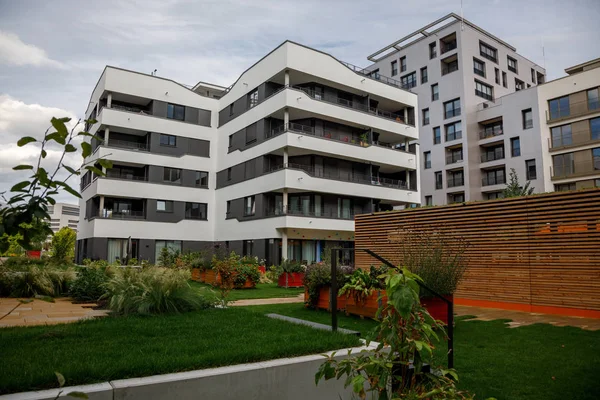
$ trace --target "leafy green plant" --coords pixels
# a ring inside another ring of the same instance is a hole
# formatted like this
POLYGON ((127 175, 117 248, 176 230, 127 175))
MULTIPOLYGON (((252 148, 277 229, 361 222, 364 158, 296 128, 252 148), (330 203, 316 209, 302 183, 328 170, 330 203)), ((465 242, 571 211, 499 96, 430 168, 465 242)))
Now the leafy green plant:
POLYGON ((29 266, 25 266, 21 270, 11 269, 3 269, 0 273, 0 295, 12 297, 57 296, 66 293, 70 284, 75 278, 75 273, 71 268, 61 269, 49 267, 29 266))
POLYGON ((390 399, 463 399, 472 398, 469 394, 458 391, 455 386, 458 376, 454 370, 439 369, 433 373, 424 372, 424 364, 432 364, 434 343, 439 340, 434 328, 442 329, 420 304, 418 276, 405 269, 402 274, 395 270, 390 270, 385 276, 386 291, 388 298, 387 304, 379 308, 377 316, 381 321, 376 330, 376 339, 379 343, 374 350, 364 350, 353 356, 349 350, 347 359, 335 360, 335 353, 327 357, 315 375, 317 385, 321 380, 339 379, 345 376, 345 387, 351 387, 354 393, 363 399, 370 394, 381 400, 390 399))
POLYGON ((372 294, 374 290, 383 288, 382 281, 376 273, 374 267, 371 265, 371 271, 367 271, 360 268, 357 268, 350 277, 348 281, 338 292, 340 296, 346 294, 347 297, 351 296, 355 300, 356 304, 364 304, 367 298, 372 294))
POLYGON ((236 270, 234 277, 234 288, 242 288, 249 279, 253 285, 255 285, 260 282, 260 273, 257 266, 247 265, 240 265, 236 270))
POLYGON ((58 232, 56 232, 52 238, 51 257, 55 262, 72 262, 75 254, 76 235, 76 231, 66 226, 61 228, 58 232))
MULTIPOLYGON (((326 264, 325 262, 313 263, 307 267, 303 280, 303 283, 308 293, 308 299, 307 306, 314 308, 318 302, 320 289, 323 287, 330 286, 332 278, 331 275, 331 266, 326 264)), ((338 266, 336 275, 338 287, 343 287, 349 278, 349 274, 352 274, 352 269, 338 266)))
POLYGON ((509 175, 509 183, 507 183, 505 188, 502 193, 504 198, 520 197, 532 195, 535 189, 534 187, 530 187, 531 182, 529 181, 526 182, 525 186, 521 186, 518 179, 518 176, 515 169, 511 167, 509 175))
POLYGON ((80 268, 77 274, 77 278, 72 282, 69 288, 69 296, 78 301, 89 301, 96 302, 101 299, 106 292, 105 286, 110 277, 114 275, 114 271, 110 267, 92 266, 87 266, 89 267, 80 268))
POLYGON ((240 264, 239 262, 240 258, 233 250, 228 256, 222 256, 215 254, 212 261, 213 269, 220 279, 218 287, 220 295, 220 302, 223 307, 227 306, 229 293, 235 288, 235 280, 236 270, 240 264))
POLYGON ((137 266, 138 264, 139 263, 137 258, 131 258, 130 260, 129 258, 127 265, 130 266, 137 266))
POLYGON ((304 273, 306 270, 306 266, 302 265, 299 261, 291 260, 284 259, 279 266, 279 275, 280 275, 284 273, 304 273))
POLYGON ((142 268, 123 268, 118 270, 113 277, 109 279, 105 286, 107 293, 102 297, 108 300, 108 308, 117 313, 125 315, 135 314, 150 315, 155 314, 178 313, 212 307, 212 302, 189 286, 190 271, 182 269, 171 269, 158 267, 142 268))

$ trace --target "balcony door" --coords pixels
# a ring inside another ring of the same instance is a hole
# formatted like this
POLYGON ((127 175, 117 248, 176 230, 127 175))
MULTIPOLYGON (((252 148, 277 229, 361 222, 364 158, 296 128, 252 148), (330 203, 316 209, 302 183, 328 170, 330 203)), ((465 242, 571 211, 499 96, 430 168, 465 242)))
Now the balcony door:
POLYGON ((118 261, 122 263, 127 259, 138 258, 138 250, 139 246, 138 239, 108 239, 108 243, 107 260, 110 262, 118 261))
POLYGON ((350 219, 352 216, 352 203, 351 199, 339 198, 338 201, 338 218, 343 219, 350 219))

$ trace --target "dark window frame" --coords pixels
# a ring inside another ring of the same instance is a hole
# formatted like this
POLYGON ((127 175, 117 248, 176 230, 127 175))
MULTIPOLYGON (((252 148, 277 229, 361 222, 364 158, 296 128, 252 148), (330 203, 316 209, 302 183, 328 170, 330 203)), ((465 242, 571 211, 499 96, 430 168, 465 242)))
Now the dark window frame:
POLYGON ((163 167, 163 182, 167 182, 171 184, 181 184, 182 178, 182 169, 178 168, 167 167, 163 167), (173 176, 174 172, 178 178, 174 179, 173 180, 173 176), (168 179, 167 177, 168 174, 168 179))
POLYGON ((490 101, 493 101, 494 97, 494 95, 493 86, 487 84, 476 79, 475 82, 475 95, 490 101), (478 84, 480 88, 485 89, 489 89, 490 93, 490 94, 486 93, 486 92, 479 89, 478 88, 478 84))
POLYGON ((433 143, 434 145, 441 144, 441 130, 440 126, 438 126, 433 128, 433 143), (436 133, 436 129, 437 131, 437 136, 436 133), (438 140, 435 139, 437 138, 438 140))
POLYGON ((486 77, 486 75, 485 62, 482 61, 474 57, 473 60, 473 69, 475 74, 484 78, 486 77), (477 68, 478 64, 482 67, 479 69, 477 68))
POLYGON ((391 60, 391 76, 395 76, 398 75, 398 62, 397 60, 393 60, 392 62, 391 60))
POLYGON ((256 213, 256 197, 257 196, 253 195, 252 196, 248 196, 244 197, 244 215, 245 217, 250 216, 254 216, 256 213), (248 202, 250 203, 248 206, 248 202))
POLYGON ((453 118, 461 115, 461 102, 460 97, 444 102, 443 105, 444 119, 453 118), (450 110, 447 109, 447 105, 452 105, 452 109, 450 110))
POLYGON ((208 184, 209 174, 207 171, 195 171, 195 183, 196 187, 208 188, 208 184), (205 183, 204 184, 201 182, 205 181, 205 183))
POLYGON ((409 89, 413 88, 417 86, 417 82, 416 71, 412 72, 401 77, 400 76, 401 87, 405 89, 409 89))
POLYGON ((185 202, 185 210, 184 219, 199 220, 203 220, 207 221, 208 217, 207 213, 208 203, 185 202), (196 206, 198 216, 194 216, 194 206, 196 206))
POLYGON ((403 56, 399 58, 400 62, 400 72, 405 72, 407 70, 406 57, 407 56, 403 56))
POLYGON ((430 124, 430 113, 429 108, 424 108, 426 109, 422 109, 422 125, 425 126, 430 124))
POLYGON ((512 137, 514 138, 510 138, 511 154, 512 158, 521 156, 520 137, 512 137), (519 146, 515 146, 516 143, 519 146))
POLYGON ((159 145, 165 147, 176 147, 177 145, 177 137, 174 135, 164 134, 160 134, 159 141, 159 145))
POLYGON ((518 61, 508 55, 507 56, 507 69, 512 72, 514 73, 518 73, 518 61), (510 65, 513 64, 515 65, 510 65))
POLYGON ((424 169, 431 169, 431 151, 426 151, 423 153, 424 165, 424 169))
POLYGON ((521 111, 522 115, 522 126, 524 130, 531 129, 533 128, 533 115, 532 108, 530 108, 521 111), (527 114, 531 115, 531 119, 527 119, 527 114))
POLYGON ((170 200, 157 200, 156 205, 156 212, 161 213, 173 213, 174 211, 174 201, 170 200), (164 203, 164 210, 160 210, 159 207, 159 203, 164 203))
POLYGON ((529 181, 538 179, 537 178, 537 168, 536 164, 535 159, 525 160, 526 172, 526 179, 529 181), (533 164, 533 174, 530 169, 533 164))
POLYGON ((420 74, 421 84, 424 84, 428 82, 428 71, 427 67, 422 67, 420 70, 420 74))
POLYGON ((185 109, 186 107, 182 105, 171 103, 167 103, 167 118, 170 119, 181 121, 185 121, 185 109))
POLYGON ((493 47, 482 41, 479 41, 479 46, 480 56, 481 56, 497 64, 498 64, 498 53, 497 49, 493 47))
POLYGON ((431 85, 431 102, 439 100, 439 84, 437 83, 431 85), (434 92, 434 87, 437 90, 435 91, 434 92))

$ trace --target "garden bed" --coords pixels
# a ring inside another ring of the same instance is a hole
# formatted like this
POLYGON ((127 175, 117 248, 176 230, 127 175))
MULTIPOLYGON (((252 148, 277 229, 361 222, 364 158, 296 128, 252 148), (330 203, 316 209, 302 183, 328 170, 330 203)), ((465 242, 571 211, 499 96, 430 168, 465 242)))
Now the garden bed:
MULTIPOLYGON (((217 272, 212 269, 205 270, 203 271, 199 269, 194 268, 192 271, 192 280, 199 282, 208 284, 217 287, 221 285, 221 278, 217 272)), ((246 289, 255 288, 256 284, 249 278, 247 278, 244 284, 240 286, 236 286, 235 289, 246 289)))
POLYGON ((278 279, 278 286, 282 287, 291 288, 296 288, 303 287, 303 281, 305 274, 296 272, 283 272, 278 279))

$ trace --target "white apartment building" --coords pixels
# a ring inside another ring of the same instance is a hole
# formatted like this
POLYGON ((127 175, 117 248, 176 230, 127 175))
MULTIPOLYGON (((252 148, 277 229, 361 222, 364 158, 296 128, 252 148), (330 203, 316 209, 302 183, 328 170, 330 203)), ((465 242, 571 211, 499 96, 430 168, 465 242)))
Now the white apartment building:
POLYGON ((494 143, 493 148, 506 149, 506 158, 523 160, 516 163, 515 168, 519 176, 531 181, 536 192, 564 191, 600 186, 600 58, 566 69, 567 76, 478 105, 477 120, 483 131, 492 133, 485 143, 494 143), (502 132, 513 133, 510 137, 503 138, 502 132), (491 129, 491 126, 501 126, 501 131, 491 129))
POLYGON ((79 221, 80 207, 76 205, 64 203, 55 203, 57 204, 48 206, 48 213, 50 217, 49 223, 51 228, 54 233, 58 232, 62 227, 68 227, 74 230, 77 230, 79 221))
MULTIPOLYGON (((542 163, 538 139, 529 134, 521 126, 521 114, 515 119, 501 121, 487 120, 482 125, 477 111, 480 103, 498 98, 517 91, 521 91, 545 81, 545 70, 517 53, 515 48, 486 31, 452 13, 402 38, 368 57, 374 64, 368 68, 374 76, 381 74, 400 80, 402 85, 418 95, 419 104, 421 203, 425 205, 438 205, 459 202, 496 198, 504 187, 510 168, 515 168, 523 181, 526 160, 534 159, 538 165, 542 163), (509 158, 510 145, 518 146, 515 137, 520 137, 520 154, 515 150, 509 158)), ((542 183, 532 178, 532 186, 541 187, 542 183)), ((530 122, 530 114, 523 116, 530 122)))
POLYGON ((327 54, 292 42, 286 41, 248 69, 228 89, 201 82, 190 88, 168 79, 106 66, 91 96, 86 116, 99 121, 88 129, 102 140, 92 140, 93 154, 90 159, 101 157, 114 161, 105 178, 87 172, 81 179, 81 221, 78 234, 77 261, 85 258, 114 260, 129 257, 154 261, 163 247, 184 251, 194 251, 219 247, 264 258, 270 264, 278 264, 282 258, 318 262, 326 244, 352 248, 354 236, 353 214, 385 210, 420 202, 419 170, 417 95, 401 88, 396 80, 368 74, 327 54))

